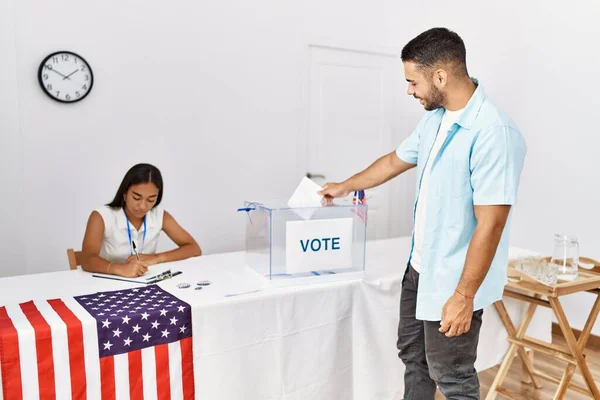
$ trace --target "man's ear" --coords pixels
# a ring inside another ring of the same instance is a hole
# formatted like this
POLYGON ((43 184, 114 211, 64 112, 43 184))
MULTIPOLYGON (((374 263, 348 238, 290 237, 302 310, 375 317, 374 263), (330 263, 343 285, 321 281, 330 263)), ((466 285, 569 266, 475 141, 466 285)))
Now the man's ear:
POLYGON ((438 69, 434 71, 433 80, 435 85, 439 88, 443 88, 447 85, 448 81, 448 76, 447 72, 443 69, 438 69))

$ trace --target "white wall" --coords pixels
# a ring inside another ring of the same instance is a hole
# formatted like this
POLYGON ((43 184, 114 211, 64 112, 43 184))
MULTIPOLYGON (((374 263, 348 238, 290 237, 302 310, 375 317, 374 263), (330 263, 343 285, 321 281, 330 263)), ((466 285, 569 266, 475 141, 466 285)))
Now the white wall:
MULTIPOLYGON (((250 3, 238 1, 207 2, 109 1, 92 3, 69 0, 48 3, 29 0, 0 0, 0 49, 5 56, 0 66, 0 126, 2 138, 0 173, 2 196, 0 247, 3 260, 0 275, 56 270, 65 267, 64 248, 79 246, 89 211, 110 199, 128 166, 144 160, 160 166, 166 178, 165 205, 197 238, 207 253, 243 248, 243 219, 234 212, 245 197, 286 197, 306 170, 306 95, 308 43, 384 48, 399 51, 408 39, 433 26, 446 26, 459 32, 467 44, 470 72, 480 79, 489 95, 514 118, 528 139, 529 153, 513 224, 513 244, 550 253, 554 231, 579 235, 583 254, 600 259, 599 215, 595 206, 600 172, 593 159, 600 143, 594 118, 600 86, 595 73, 600 60, 595 39, 600 35, 596 17, 600 12, 600 3, 580 0, 559 4, 537 1, 524 2, 434 1, 422 2, 314 0, 293 3, 266 0, 250 3), (59 48, 77 51, 90 62, 97 78, 91 95, 80 104, 67 106, 52 102, 41 93, 34 75, 43 56, 59 48)), ((393 234, 409 234, 413 174, 393 182, 393 234)), ((395 134, 398 142, 410 132, 423 111, 411 97, 400 96, 395 134)), ((581 327, 592 301, 585 295, 564 299, 574 327, 581 327)))
POLYGON ((24 220, 22 203, 23 193, 23 168, 22 161, 23 147, 21 138, 19 134, 19 125, 18 88, 15 57, 16 53, 14 21, 14 10, 12 1, 0 1, 0 54, 4 54, 0 67, 0 233, 0 276, 19 274, 24 268, 24 248, 23 231, 21 227, 24 220))
MULTIPOLYGON (((245 199, 288 197, 306 171, 306 128, 309 43, 373 49, 388 48, 388 32, 384 21, 384 2, 337 1, 324 4, 317 1, 290 3, 266 0, 250 3, 239 1, 208 2, 110 1, 96 3, 61 0, 51 3, 28 0, 2 0, 2 50, 8 63, 3 62, 2 87, 0 91, 2 145, 2 189, 11 193, 2 197, 0 236, 3 259, 0 274, 35 273, 66 268, 66 247, 80 248, 87 218, 92 209, 110 201, 128 167, 138 162, 152 162, 162 170, 165 180, 164 206, 194 235, 206 253, 243 249, 245 217, 235 211, 245 199), (72 50, 88 60, 96 78, 91 94, 79 104, 65 105, 52 101, 41 92, 35 75, 43 56, 60 49, 72 50)), ((397 225, 394 233, 409 233, 410 227, 397 225)), ((409 132, 396 129, 397 143, 409 132)), ((404 211, 399 206, 393 218, 399 220, 404 211)), ((394 37, 393 50, 398 51, 398 40, 394 37)), ((413 124, 421 114, 415 109, 413 124)))

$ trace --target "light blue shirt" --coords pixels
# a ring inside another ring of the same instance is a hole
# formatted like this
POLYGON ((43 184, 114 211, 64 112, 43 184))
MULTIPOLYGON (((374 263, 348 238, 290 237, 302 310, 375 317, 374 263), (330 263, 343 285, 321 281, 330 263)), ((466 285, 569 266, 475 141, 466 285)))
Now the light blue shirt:
MULTIPOLYGON (((527 149, 524 139, 515 123, 486 96, 479 84, 460 117, 451 127, 447 137, 431 166, 425 223, 416 313, 416 318, 420 320, 440 321, 443 306, 454 293, 463 271, 467 250, 477 224, 474 212, 474 205, 515 205, 520 177, 527 149)), ((423 171, 437 135, 445 110, 441 108, 426 113, 413 132, 396 150, 398 157, 406 162, 417 165, 416 205, 419 200, 420 187, 423 171)), ((507 280, 507 273, 510 221, 509 217, 489 271, 475 296, 474 309, 479 310, 501 299, 507 280)))

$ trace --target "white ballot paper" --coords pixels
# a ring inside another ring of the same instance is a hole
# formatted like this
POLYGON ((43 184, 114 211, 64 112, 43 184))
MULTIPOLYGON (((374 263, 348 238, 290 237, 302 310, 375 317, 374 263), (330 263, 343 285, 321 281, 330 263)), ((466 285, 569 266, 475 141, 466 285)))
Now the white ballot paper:
MULTIPOLYGON (((303 177, 300 183, 291 197, 288 201, 288 205, 293 208, 312 207, 321 207, 322 203, 322 196, 317 193, 323 188, 307 177, 303 177)), ((310 219, 315 210, 310 208, 306 209, 299 209, 293 211, 302 218, 306 220, 310 219)))

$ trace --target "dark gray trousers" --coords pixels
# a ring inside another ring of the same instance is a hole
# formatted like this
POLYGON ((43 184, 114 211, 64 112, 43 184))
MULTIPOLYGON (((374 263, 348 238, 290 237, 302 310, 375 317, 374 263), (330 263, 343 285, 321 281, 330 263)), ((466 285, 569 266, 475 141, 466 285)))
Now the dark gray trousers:
POLYGON ((416 319, 416 302, 419 279, 419 275, 410 264, 403 279, 400 306, 400 317, 397 347, 399 351, 399 355, 405 366, 404 382, 405 386, 404 400, 434 400, 437 385, 443 395, 449 400, 463 400, 480 399, 480 385, 474 365, 476 357, 483 310, 479 310, 474 312, 470 331, 459 336, 449 338, 439 331, 440 321, 422 321, 416 319))

